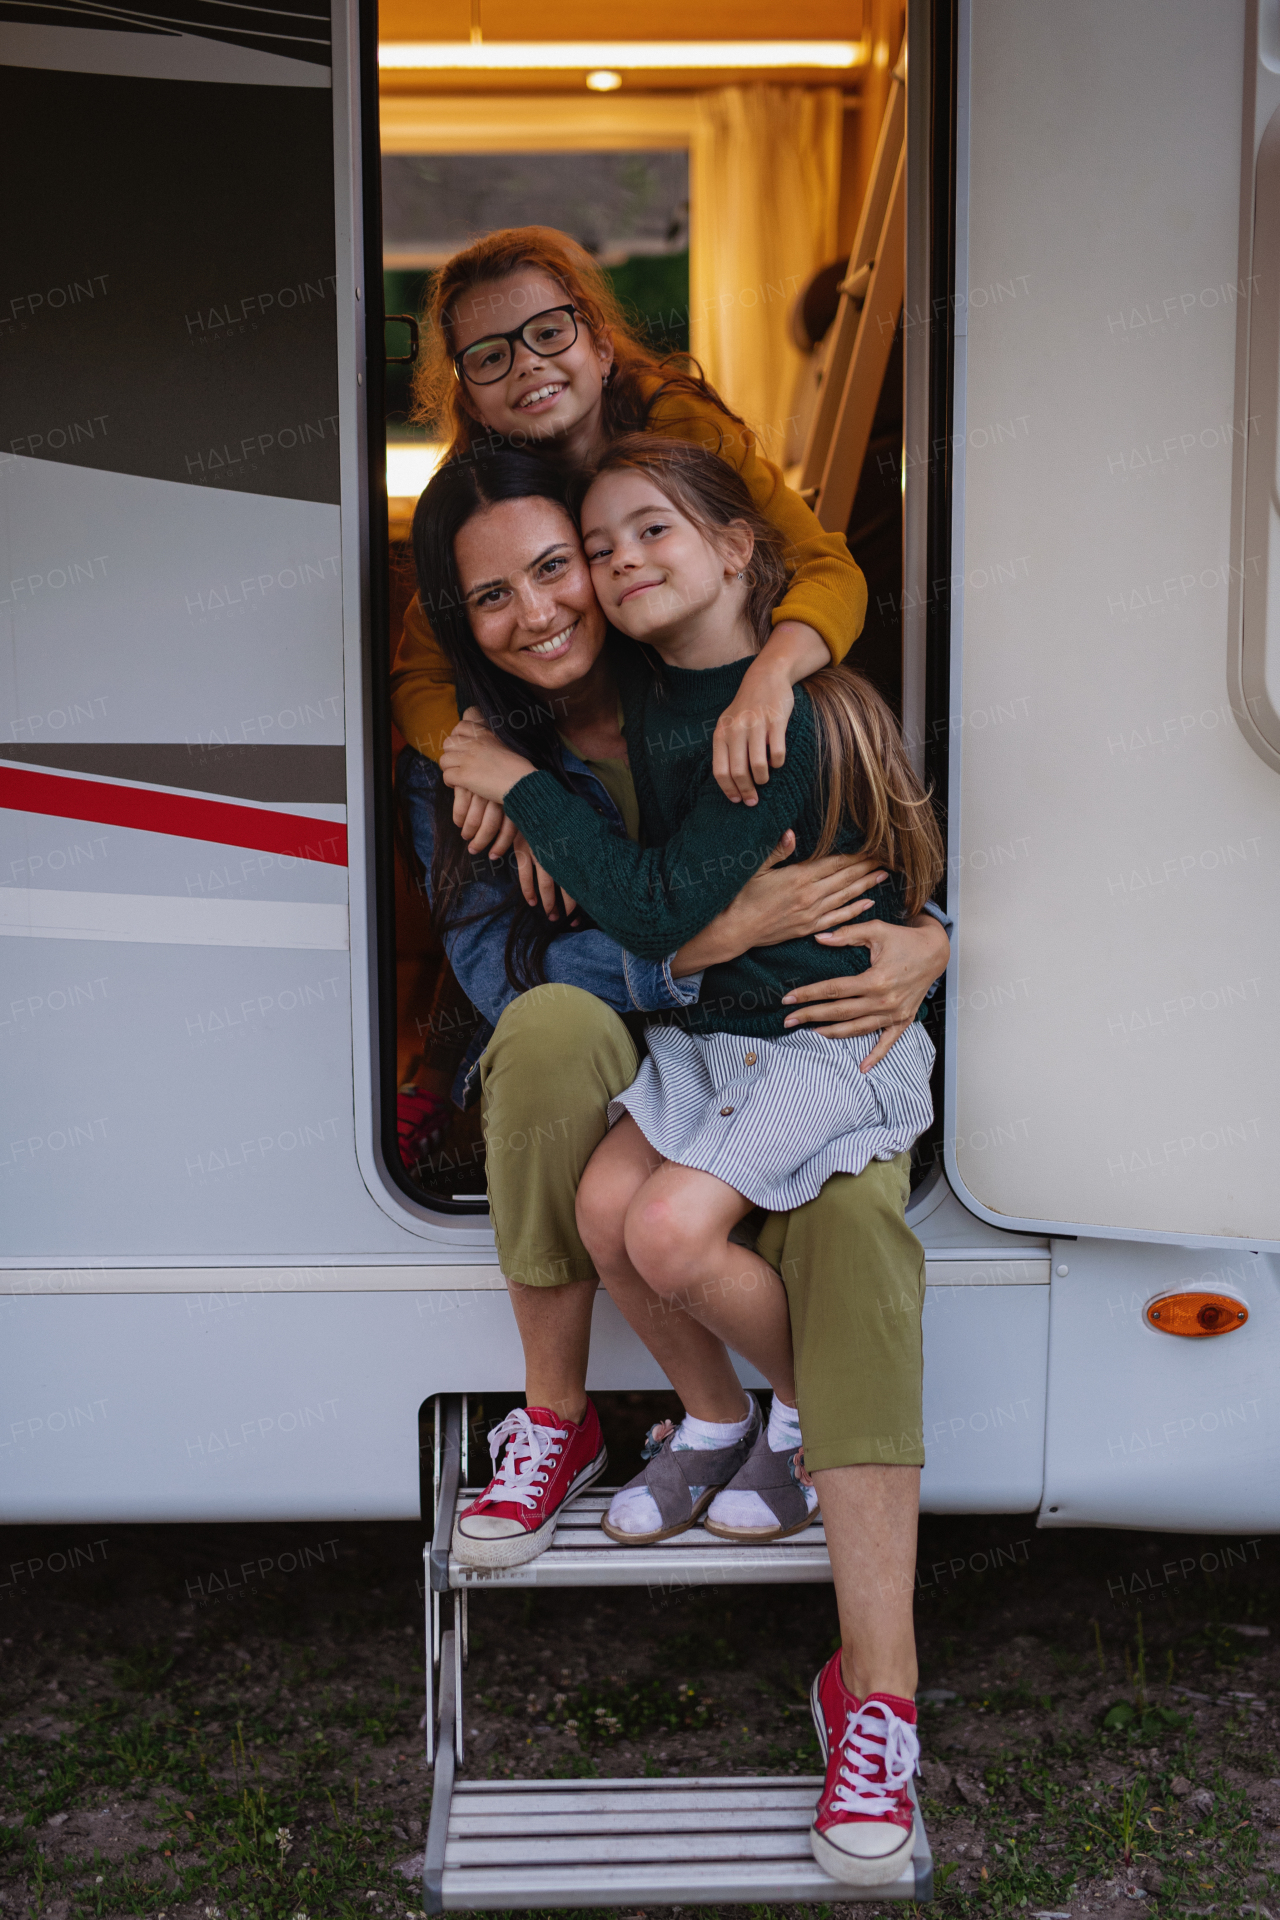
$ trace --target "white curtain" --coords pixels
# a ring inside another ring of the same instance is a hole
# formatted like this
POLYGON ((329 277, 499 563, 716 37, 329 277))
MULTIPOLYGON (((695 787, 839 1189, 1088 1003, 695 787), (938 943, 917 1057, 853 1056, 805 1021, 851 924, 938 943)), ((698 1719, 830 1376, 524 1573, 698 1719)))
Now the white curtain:
POLYGON ((842 115, 840 91, 758 85, 725 88, 697 96, 697 116, 691 150, 691 349, 730 405, 759 433, 764 453, 781 463, 801 355, 791 342, 787 315, 796 294, 814 270, 836 258, 842 115))
POLYGON ((690 155, 690 347, 728 403, 760 433, 764 452, 780 462, 800 357, 790 341, 786 317, 795 294, 812 272, 836 257, 842 114, 840 90, 752 85, 688 94, 449 97, 390 95, 381 102, 383 147, 402 152, 578 150, 686 146, 690 155))

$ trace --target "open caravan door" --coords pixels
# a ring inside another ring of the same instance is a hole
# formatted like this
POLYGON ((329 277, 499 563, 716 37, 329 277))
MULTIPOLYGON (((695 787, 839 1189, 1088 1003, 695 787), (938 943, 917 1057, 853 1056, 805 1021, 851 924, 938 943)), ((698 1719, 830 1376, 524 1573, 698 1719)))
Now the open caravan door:
POLYGON ((1280 535, 1276 494, 1280 340, 1280 34, 1275 7, 1162 0, 961 0, 957 23, 956 194, 953 336, 950 760, 951 897, 960 925, 949 1003, 945 1168, 958 1196, 985 1222, 1051 1235, 1052 1278, 1044 1523, 1280 1528, 1280 1407, 1271 1388, 1280 1354, 1280 1008, 1275 989, 1280 920, 1280 535), (1164 1293, 1214 1296, 1162 1307, 1164 1293), (1166 1330, 1183 1313, 1192 1338, 1166 1330))

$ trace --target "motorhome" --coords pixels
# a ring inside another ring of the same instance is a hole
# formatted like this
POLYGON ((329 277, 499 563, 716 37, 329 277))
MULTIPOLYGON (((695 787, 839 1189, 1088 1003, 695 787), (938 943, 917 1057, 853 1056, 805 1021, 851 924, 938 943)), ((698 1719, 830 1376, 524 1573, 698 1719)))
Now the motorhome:
MULTIPOLYGON (((751 1790, 761 1849, 716 1856, 664 1837, 656 1866, 622 1844, 583 1865, 555 1820, 584 1784, 484 1806, 456 1787, 467 1579, 447 1551, 467 1432, 461 1397, 519 1391, 521 1354, 486 1216, 482 1138, 463 1112, 402 1151, 400 1086, 447 1089, 471 1019, 395 846, 388 670, 409 581, 405 518, 432 458, 430 434, 407 419, 402 373, 413 330, 386 321, 459 236, 461 157, 507 156, 507 189, 543 219, 555 181, 621 179, 617 196, 588 192, 592 246, 653 288, 654 335, 699 354, 862 561, 872 587, 866 652, 946 813, 953 963, 938 996, 939 1123, 922 1156, 909 1217, 926 1248, 924 1509, 1037 1514, 1037 1525, 1267 1531, 1278 1525, 1280 1114, 1274 1007, 1280 902, 1280 15, 1272 0, 910 0, 820 0, 802 20, 769 5, 651 9, 648 40, 602 42, 597 14, 534 21, 502 0, 332 4, 117 6, 20 0, 0 24, 8 197, 0 466, 0 936, 6 1123, 0 1143, 0 1513, 7 1522, 425 1518, 431 1579, 428 1734, 440 1758, 427 1900, 449 1906, 826 1897, 780 1787, 688 1782, 650 1822, 714 1827, 706 1796, 751 1790), (551 1838, 475 1843, 524 1809, 551 1838), (647 214, 614 160, 649 156, 647 214)), ((819 1531, 773 1558, 674 1548, 649 1578, 826 1579, 819 1531)), ((590 1381, 599 1392, 663 1384, 608 1300, 598 1301, 590 1381)), ((615 1582, 620 1556, 579 1527, 514 1579, 615 1582)), ((924 1832, 900 1896, 928 1891, 924 1832)))

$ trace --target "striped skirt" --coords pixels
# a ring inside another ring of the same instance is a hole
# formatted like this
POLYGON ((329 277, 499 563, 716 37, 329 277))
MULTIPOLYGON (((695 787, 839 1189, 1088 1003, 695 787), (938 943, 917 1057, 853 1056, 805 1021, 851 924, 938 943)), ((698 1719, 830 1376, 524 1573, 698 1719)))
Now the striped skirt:
POLYGON ((860 1173, 872 1159, 889 1160, 910 1148, 934 1117, 929 1078, 936 1050, 918 1021, 899 1037, 885 1058, 864 1075, 859 1066, 877 1044, 878 1035, 834 1040, 801 1028, 770 1040, 723 1033, 696 1035, 665 1024, 646 1027, 647 1055, 632 1086, 609 1103, 609 1126, 629 1112, 654 1150, 668 1160, 710 1173, 763 1209, 785 1212, 814 1199, 832 1173, 860 1173))

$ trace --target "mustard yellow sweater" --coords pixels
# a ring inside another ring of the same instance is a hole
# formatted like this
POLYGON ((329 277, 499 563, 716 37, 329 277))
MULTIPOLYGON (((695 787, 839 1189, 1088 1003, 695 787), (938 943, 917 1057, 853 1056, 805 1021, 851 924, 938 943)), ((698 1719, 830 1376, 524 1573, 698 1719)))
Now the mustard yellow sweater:
MULTIPOLYGON (((809 507, 784 483, 780 470, 759 454, 752 434, 708 402, 684 393, 659 396, 646 423, 648 432, 707 446, 732 463, 747 485, 756 506, 784 534, 793 571, 788 591, 773 613, 774 624, 791 619, 809 625, 823 637, 836 663, 846 655, 863 626, 867 602, 866 582, 842 535, 825 531, 809 507)), ((438 759, 443 739, 459 721, 451 669, 415 596, 408 609, 391 673, 392 714, 398 728, 409 743, 431 759, 438 759)))

